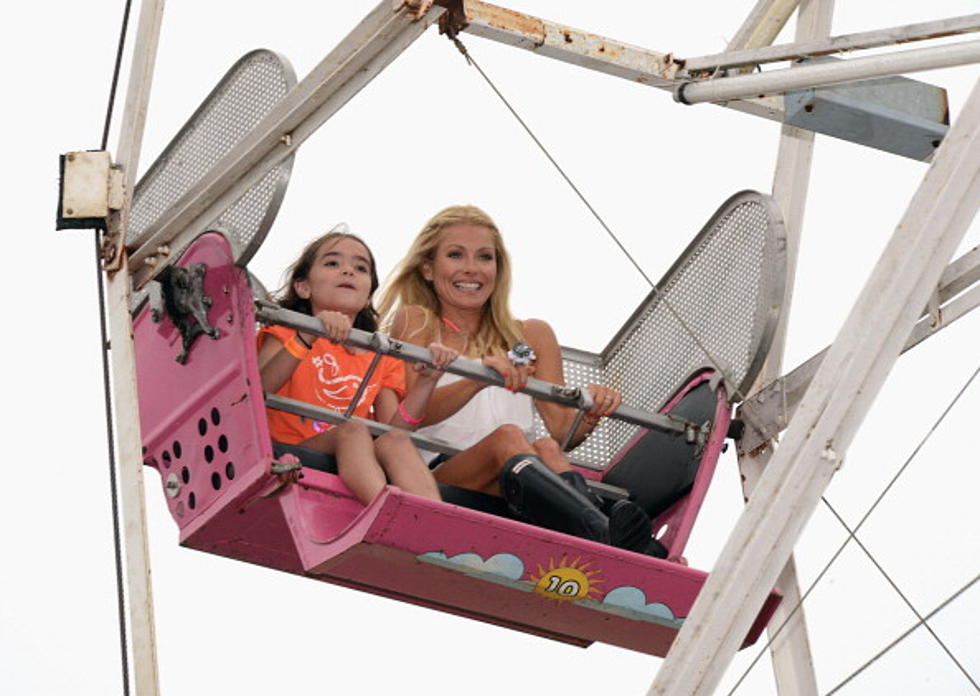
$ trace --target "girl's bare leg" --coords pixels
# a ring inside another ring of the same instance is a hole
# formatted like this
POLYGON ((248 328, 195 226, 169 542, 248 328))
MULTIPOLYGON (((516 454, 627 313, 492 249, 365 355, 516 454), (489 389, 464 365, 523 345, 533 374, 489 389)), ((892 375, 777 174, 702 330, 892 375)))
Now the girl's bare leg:
POLYGON ((434 500, 441 500, 437 484, 431 473, 407 434, 402 431, 390 431, 378 437, 374 444, 378 461, 392 484, 407 492, 434 500))
POLYGON ((373 440, 365 425, 354 421, 348 421, 301 443, 303 445, 335 456, 340 478, 362 504, 369 505, 383 489, 386 484, 385 476, 375 456, 373 440))

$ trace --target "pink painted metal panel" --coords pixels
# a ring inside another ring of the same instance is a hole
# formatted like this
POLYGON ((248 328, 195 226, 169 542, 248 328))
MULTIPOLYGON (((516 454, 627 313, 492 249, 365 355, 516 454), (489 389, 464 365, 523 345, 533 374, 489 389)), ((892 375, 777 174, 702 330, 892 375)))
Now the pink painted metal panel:
MULTIPOLYGON (((690 492, 683 498, 653 520, 653 528, 655 532, 666 525, 667 530, 659 539, 668 550, 668 560, 685 562, 682 555, 709 487, 723 447, 731 419, 731 407, 728 402, 724 387, 718 386, 716 407, 711 430, 702 455, 698 472, 690 492)), ((666 407, 665 411, 669 410, 689 391, 710 378, 710 374, 703 374, 693 381, 666 407)))
MULTIPOLYGON (((407 598, 416 603, 527 631, 547 634, 574 643, 599 641, 663 656, 706 579, 706 573, 676 563, 645 556, 457 506, 433 502, 390 488, 344 528, 327 513, 335 493, 328 474, 322 474, 312 487, 308 481, 285 492, 281 499, 295 533, 307 536, 295 538, 308 575, 393 596, 407 598)), ((746 645, 758 638, 757 631, 746 638, 746 645)), ((773 593, 769 615, 779 600, 773 593)))
POLYGON ((264 413, 263 398, 257 376, 252 299, 244 271, 233 264, 231 248, 220 234, 209 233, 196 240, 181 257, 178 266, 206 263, 207 271, 203 282, 205 295, 211 299, 207 319, 220 332, 217 340, 201 334, 191 348, 185 365, 174 360, 182 348, 180 332, 165 311, 155 322, 150 306, 144 306, 134 320, 138 389, 145 462, 159 470, 164 486, 169 478, 173 495, 164 497, 184 537, 211 518, 212 510, 249 498, 268 483, 272 452, 264 413))
MULTIPOLYGON (((719 386, 716 393, 716 405, 710 433, 704 445, 696 477, 689 492, 652 520, 652 526, 658 539, 668 551, 668 560, 686 563, 682 555, 711 482, 731 420, 731 408, 723 387, 719 386)), ((711 379, 713 372, 705 371, 692 377, 667 403, 659 412, 668 413, 692 390, 711 379)), ((642 439, 649 431, 641 428, 603 472, 599 476, 607 475, 625 455, 627 451, 642 439)))

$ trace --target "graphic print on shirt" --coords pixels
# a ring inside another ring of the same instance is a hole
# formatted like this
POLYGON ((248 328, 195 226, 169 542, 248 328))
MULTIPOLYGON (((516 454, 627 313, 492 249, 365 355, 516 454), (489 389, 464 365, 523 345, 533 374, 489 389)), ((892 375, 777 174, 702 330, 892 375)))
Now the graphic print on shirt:
MULTIPOLYGON (((335 356, 327 351, 319 355, 313 356, 312 361, 316 370, 317 382, 315 388, 315 393, 318 399, 326 408, 343 413, 347 410, 362 381, 362 376, 358 374, 341 374, 341 368, 335 356)), ((368 384, 358 403, 359 406, 365 403, 372 403, 378 384, 368 384)), ((318 431, 328 424, 318 422, 314 426, 318 431)))

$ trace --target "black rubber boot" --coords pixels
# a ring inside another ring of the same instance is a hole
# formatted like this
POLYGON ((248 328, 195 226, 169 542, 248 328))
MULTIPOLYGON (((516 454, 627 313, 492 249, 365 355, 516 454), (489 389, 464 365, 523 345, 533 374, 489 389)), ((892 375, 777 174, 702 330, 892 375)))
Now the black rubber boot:
POLYGON ((590 489, 584 477, 578 471, 565 471, 558 475, 594 503, 596 507, 607 514, 609 522, 610 545, 659 558, 667 557, 667 550, 661 543, 652 537, 651 520, 644 510, 633 501, 621 500, 609 504, 590 489))
POLYGON ((586 497, 553 472, 535 455, 526 454, 513 457, 506 462, 500 474, 500 480, 502 495, 512 510, 519 518, 532 524, 607 544, 610 542, 608 518, 586 497))
POLYGON ((608 512, 606 509, 604 500, 589 488, 585 478, 577 471, 572 470, 561 472, 558 474, 565 482, 592 502, 594 506, 604 512, 608 512))
POLYGON ((645 511, 637 504, 628 500, 619 500, 613 504, 609 512, 610 542, 613 546, 664 559, 667 555, 667 550, 661 543, 652 537, 651 520, 645 511))

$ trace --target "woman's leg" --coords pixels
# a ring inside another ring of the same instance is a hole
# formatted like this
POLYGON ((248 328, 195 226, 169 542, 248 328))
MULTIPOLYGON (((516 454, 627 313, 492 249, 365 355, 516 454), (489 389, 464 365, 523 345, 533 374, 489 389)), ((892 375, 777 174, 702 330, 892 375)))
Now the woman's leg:
POLYGON ((559 473, 573 470, 567 458, 561 450, 557 441, 549 436, 535 441, 532 445, 535 454, 554 472, 559 473))
POLYGON ((534 450, 521 429, 515 425, 508 424, 499 427, 474 445, 454 456, 439 466, 434 472, 435 478, 438 482, 499 496, 501 494, 499 476, 505 462, 514 456, 520 454, 531 454, 534 450))
POLYGON ((373 439, 365 425, 355 421, 348 421, 301 443, 304 446, 334 455, 337 461, 338 473, 341 479, 362 504, 369 505, 383 489, 386 484, 386 478, 375 456, 373 439))
POLYGON ((431 473, 407 434, 403 431, 393 430, 382 435, 375 440, 374 446, 378 461, 392 484, 407 492, 434 500, 441 500, 437 484, 431 473))

